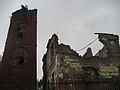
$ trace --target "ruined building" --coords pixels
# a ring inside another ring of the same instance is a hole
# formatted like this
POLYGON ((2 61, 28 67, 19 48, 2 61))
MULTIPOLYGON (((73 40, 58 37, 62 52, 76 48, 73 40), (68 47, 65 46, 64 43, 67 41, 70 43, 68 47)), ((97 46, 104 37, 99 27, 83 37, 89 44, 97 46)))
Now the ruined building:
POLYGON ((2 59, 2 61, 0 71, 0 90, 36 90, 36 81, 37 77, 36 68, 36 45, 37 41, 36 37, 37 27, 37 11, 36 9, 30 10, 29 11, 27 7, 22 6, 22 8, 12 13, 12 16, 10 21, 10 25, 9 29, 5 46, 4 53, 2 59))
POLYGON ((103 83, 99 84, 104 88, 100 89, 95 83, 102 82, 101 80, 115 80, 119 79, 119 74, 120 68, 119 70, 120 64, 120 53, 119 38, 117 35, 101 33, 95 33, 98 34, 98 38, 101 43, 103 43, 104 47, 94 56, 93 56, 91 48, 88 48, 86 53, 82 56, 81 56, 72 49, 71 49, 69 45, 61 44, 58 43, 58 36, 55 34, 53 35, 51 39, 49 39, 47 46, 47 51, 43 58, 43 89, 46 90, 82 90, 86 88, 86 90, 96 90, 94 89, 103 90, 112 90, 119 90, 118 87, 110 84, 114 82, 112 82, 108 85, 103 83), (89 85, 86 85, 85 82, 89 83, 90 81, 89 85), (114 87, 117 87, 117 89, 114 89, 114 87), (93 82, 94 80, 94 84, 92 83, 91 82, 91 81, 93 82), (92 84, 92 87, 89 86, 91 86, 90 84, 92 84), (93 87, 95 87, 97 88, 93 88, 93 87), (74 81, 74 86, 73 84, 74 81))

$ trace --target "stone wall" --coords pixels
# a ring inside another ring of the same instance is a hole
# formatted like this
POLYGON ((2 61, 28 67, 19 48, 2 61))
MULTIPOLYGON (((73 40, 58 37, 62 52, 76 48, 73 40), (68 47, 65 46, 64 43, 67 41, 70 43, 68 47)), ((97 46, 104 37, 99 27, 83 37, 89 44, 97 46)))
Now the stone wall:
POLYGON ((71 49, 69 45, 61 44, 58 43, 58 38, 56 34, 55 33, 49 41, 47 46, 46 59, 43 61, 45 65, 43 67, 47 68, 46 69, 42 69, 45 71, 46 75, 46 82, 55 83, 59 83, 60 80, 61 82, 68 81, 72 81, 91 80, 95 81, 98 80, 107 79, 118 78, 119 76, 120 58, 119 43, 119 39, 117 35, 100 33, 96 33, 100 36, 98 38, 100 42, 104 45, 102 49, 94 56, 93 56, 91 48, 88 48, 85 54, 81 57, 77 52, 72 49, 71 49), (46 65, 45 63, 46 61, 46 65))

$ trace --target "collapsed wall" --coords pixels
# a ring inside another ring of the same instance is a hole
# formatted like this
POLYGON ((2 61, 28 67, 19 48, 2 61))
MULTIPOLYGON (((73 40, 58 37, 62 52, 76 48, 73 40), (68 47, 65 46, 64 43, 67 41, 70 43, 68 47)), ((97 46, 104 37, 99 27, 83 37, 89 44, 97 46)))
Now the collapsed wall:
POLYGON ((118 68, 120 61, 120 52, 119 54, 120 50, 118 48, 120 47, 119 44, 119 38, 117 35, 102 33, 95 33, 99 35, 98 38, 101 43, 103 43, 104 47, 94 56, 93 56, 91 48, 88 48, 86 53, 81 57, 77 52, 72 49, 71 49, 69 45, 61 44, 58 43, 58 37, 55 33, 49 41, 47 46, 46 59, 42 61, 45 62, 46 62, 45 65, 42 66, 46 68, 46 70, 45 72, 47 76, 47 80, 51 82, 53 81, 57 81, 60 79, 79 79, 79 80, 84 78, 85 76, 86 78, 86 79, 107 78, 117 77, 119 74, 119 68, 118 68))

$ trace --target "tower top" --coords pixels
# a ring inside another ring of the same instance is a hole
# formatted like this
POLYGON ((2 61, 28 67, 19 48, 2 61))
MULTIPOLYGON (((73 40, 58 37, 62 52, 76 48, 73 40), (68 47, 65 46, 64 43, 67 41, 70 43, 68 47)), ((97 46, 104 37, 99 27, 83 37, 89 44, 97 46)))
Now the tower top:
POLYGON ((23 6, 25 5, 21 5, 22 9, 28 9, 28 5, 23 6))

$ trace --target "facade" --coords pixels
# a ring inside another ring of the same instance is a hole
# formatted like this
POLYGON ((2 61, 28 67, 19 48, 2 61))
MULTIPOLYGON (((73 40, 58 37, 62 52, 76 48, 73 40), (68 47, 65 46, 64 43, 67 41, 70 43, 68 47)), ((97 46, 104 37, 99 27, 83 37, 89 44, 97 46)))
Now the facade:
POLYGON ((0 71, 0 90, 8 90, 9 87, 9 90, 36 90, 36 82, 37 78, 36 67, 36 55, 37 31, 37 11, 36 9, 32 10, 28 10, 28 8, 23 6, 22 7, 21 9, 16 11, 12 13, 11 22, 10 20, 10 25, 6 42, 4 52, 2 59, 2 61, 0 71))
MULTIPOLYGON (((82 89, 90 90, 94 90, 95 88, 93 89, 86 88, 85 82, 99 82, 99 84, 101 80, 115 80, 119 79, 119 75, 120 57, 120 53, 119 38, 117 35, 101 33, 95 33, 98 34, 98 38, 101 43, 103 43, 104 47, 94 56, 93 57, 91 48, 88 48, 86 52, 83 56, 81 56, 72 49, 71 49, 69 45, 61 44, 58 43, 58 38, 56 34, 53 35, 51 39, 49 39, 47 47, 47 51, 43 58, 43 89, 46 90, 69 90, 67 89, 76 90, 84 90, 82 89), (74 87, 73 85, 74 82, 74 87), (77 85, 76 83, 77 81, 77 85), (69 86, 68 84, 69 82, 69 86), (73 88, 70 88, 71 87, 73 88)), ((100 88, 96 87, 96 89, 100 90, 104 90, 108 89, 109 86, 107 85, 102 83, 102 88, 104 85, 104 89, 98 89, 100 88)), ((93 84, 93 86, 97 86, 96 85, 93 84)), ((115 90, 111 87, 112 89, 110 90, 115 90)), ((115 89, 118 90, 120 89, 115 89)), ((113 83, 112 81, 111 83, 113 83)), ((90 84, 89 86, 91 86, 90 84)))

